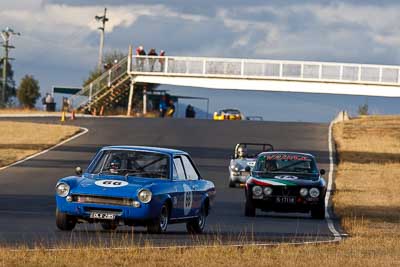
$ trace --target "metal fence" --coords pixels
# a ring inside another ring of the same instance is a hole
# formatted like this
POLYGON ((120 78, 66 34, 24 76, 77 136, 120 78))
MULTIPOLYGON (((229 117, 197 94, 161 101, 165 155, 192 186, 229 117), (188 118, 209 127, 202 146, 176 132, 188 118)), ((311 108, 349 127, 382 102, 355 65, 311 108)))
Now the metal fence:
POLYGON ((342 63, 316 62, 265 60, 241 59, 217 58, 189 57, 139 56, 133 56, 131 61, 127 57, 122 60, 89 84, 84 87, 78 94, 74 95, 70 98, 74 109, 75 109, 91 101, 92 98, 110 87, 125 75, 129 73, 134 75, 139 73, 150 75, 183 76, 210 77, 232 78, 298 80, 321 82, 359 83, 366 84, 400 85, 400 67, 396 66, 352 64, 342 63))
POLYGON ((399 85, 400 82, 399 67, 395 66, 367 65, 339 63, 319 62, 286 61, 268 60, 236 59, 214 58, 186 57, 164 57, 142 56, 132 56, 131 69, 131 73, 142 73, 162 75, 197 76, 241 78, 273 79, 296 80, 304 80, 326 82, 360 83, 373 84, 399 85))

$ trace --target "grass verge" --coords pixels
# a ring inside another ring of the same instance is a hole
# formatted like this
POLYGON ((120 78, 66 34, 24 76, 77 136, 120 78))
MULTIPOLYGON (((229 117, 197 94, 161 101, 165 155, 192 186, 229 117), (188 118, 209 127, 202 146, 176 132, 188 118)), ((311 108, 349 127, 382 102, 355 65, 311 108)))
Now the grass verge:
POLYGON ((79 132, 80 128, 73 126, 43 124, 20 122, 0 121, 0 167, 5 166, 11 163, 27 157, 52 146, 79 132))
POLYGON ((0 107, 0 115, 3 114, 48 114, 50 113, 43 110, 36 109, 32 109, 14 108, 5 108, 1 109, 0 107))
POLYGON ((109 250, 85 246, 78 250, 49 251, 41 248, 33 252, 22 249, 15 251, 6 248, 0 249, 0 263, 4 266, 156 266, 213 266, 217 265, 224 266, 400 266, 400 189, 398 181, 400 174, 400 161, 398 157, 400 153, 400 117, 366 117, 335 125, 334 134, 338 147, 340 161, 336 178, 336 192, 334 196, 335 211, 341 218, 343 227, 352 236, 338 244, 292 246, 282 245, 270 247, 251 246, 242 248, 221 247, 182 249, 173 248, 165 249, 148 249, 142 250, 136 247, 129 247, 123 250, 109 250))

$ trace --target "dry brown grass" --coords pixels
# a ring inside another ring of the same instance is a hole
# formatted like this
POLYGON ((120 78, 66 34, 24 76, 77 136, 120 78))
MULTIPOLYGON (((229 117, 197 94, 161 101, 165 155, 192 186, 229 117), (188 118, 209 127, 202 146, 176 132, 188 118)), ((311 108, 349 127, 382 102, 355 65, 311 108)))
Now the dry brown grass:
POLYGON ((32 252, 25 249, 14 251, 5 248, 0 251, 0 264, 4 266, 139 266, 254 266, 400 266, 400 189, 398 180, 400 176, 400 162, 397 154, 400 154, 399 139, 400 117, 373 117, 354 120, 335 126, 334 132, 341 160, 336 178, 337 191, 334 196, 335 210, 342 218, 342 224, 351 237, 338 244, 292 246, 284 245, 269 247, 251 247, 239 248, 225 247, 180 249, 172 248, 160 250, 156 249, 141 250, 134 247, 123 250, 100 250, 90 247, 83 247, 77 250, 47 251, 43 249, 32 252))
POLYGON ((327 245, 309 245, 295 246, 283 245, 271 247, 260 247, 252 246, 243 248, 223 247, 180 249, 176 248, 162 249, 140 249, 132 247, 122 250, 101 249, 90 247, 83 247, 79 249, 69 250, 49 251, 42 249, 31 251, 24 249, 13 251, 6 249, 0 249, 0 266, 80 266, 185 266, 249 266, 303 266, 307 267, 314 266, 398 266, 400 262, 398 255, 398 239, 388 236, 382 237, 370 237, 367 245, 362 237, 356 236, 338 245, 331 244, 327 245), (382 245, 370 246, 374 243, 382 245))
POLYGON ((0 107, 0 114, 48 114, 50 113, 42 110, 34 109, 12 108, 2 109, 0 107))
POLYGON ((16 161, 27 157, 40 151, 50 147, 71 136, 78 132, 79 128, 74 126, 54 125, 47 124, 25 123, 20 122, 0 121, 0 167, 4 166, 16 161))

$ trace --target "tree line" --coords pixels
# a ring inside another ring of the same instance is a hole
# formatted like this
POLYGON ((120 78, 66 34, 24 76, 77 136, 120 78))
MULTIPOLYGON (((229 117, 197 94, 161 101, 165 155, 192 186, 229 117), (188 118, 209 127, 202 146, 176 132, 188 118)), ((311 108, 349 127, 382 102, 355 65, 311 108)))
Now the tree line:
MULTIPOLYGON (((5 99, 4 103, 0 103, 1 107, 10 107, 15 105, 14 101, 14 97, 18 97, 17 98, 22 107, 27 108, 34 108, 37 100, 40 96, 40 88, 39 83, 33 76, 29 75, 25 75, 21 80, 17 89, 14 79, 14 72, 11 64, 7 61, 7 66, 5 95, 5 99)), ((4 66, 4 60, 0 60, 0 74, 2 74, 4 66)), ((2 79, 0 86, 3 86, 3 81, 2 79)), ((3 77, 0 78, 3 79, 3 77)))
MULTIPOLYGON (((35 107, 37 101, 41 95, 40 90, 39 82, 31 75, 25 75, 21 80, 17 88, 14 79, 14 72, 11 64, 8 61, 7 64, 5 102, 0 104, 0 108, 16 106, 14 100, 16 96, 20 104, 24 108, 28 108, 30 109, 35 107)), ((105 53, 103 61, 105 66, 113 64, 127 56, 119 51, 111 51, 113 52, 105 53)), ((83 82, 83 86, 88 84, 100 76, 105 69, 98 70, 97 68, 91 71, 90 71, 88 76, 83 82)), ((2 77, 4 61, 0 59, 0 87, 2 90, 2 83, 3 85, 2 77)))

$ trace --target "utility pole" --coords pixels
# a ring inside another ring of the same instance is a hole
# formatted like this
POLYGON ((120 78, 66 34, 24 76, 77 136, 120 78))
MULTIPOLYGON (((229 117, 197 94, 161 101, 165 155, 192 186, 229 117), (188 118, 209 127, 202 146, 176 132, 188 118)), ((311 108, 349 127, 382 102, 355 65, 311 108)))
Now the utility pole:
POLYGON ((109 20, 106 16, 107 8, 104 8, 104 14, 105 15, 101 16, 96 15, 95 18, 96 20, 101 22, 102 24, 102 26, 98 28, 100 31, 100 42, 99 51, 98 66, 98 70, 101 70, 102 66, 103 56, 104 38, 105 32, 105 25, 108 20, 109 20))
POLYGON ((2 47, 3 45, 4 50, 3 65, 3 78, 2 89, 0 105, 1 104, 5 106, 6 102, 6 97, 7 77, 7 65, 9 60, 12 60, 12 58, 9 58, 9 50, 15 48, 14 46, 9 45, 10 37, 13 35, 20 35, 20 33, 18 32, 14 32, 11 28, 7 27, 6 26, 6 30, 2 30, 1 35, 4 41, 2 47))

